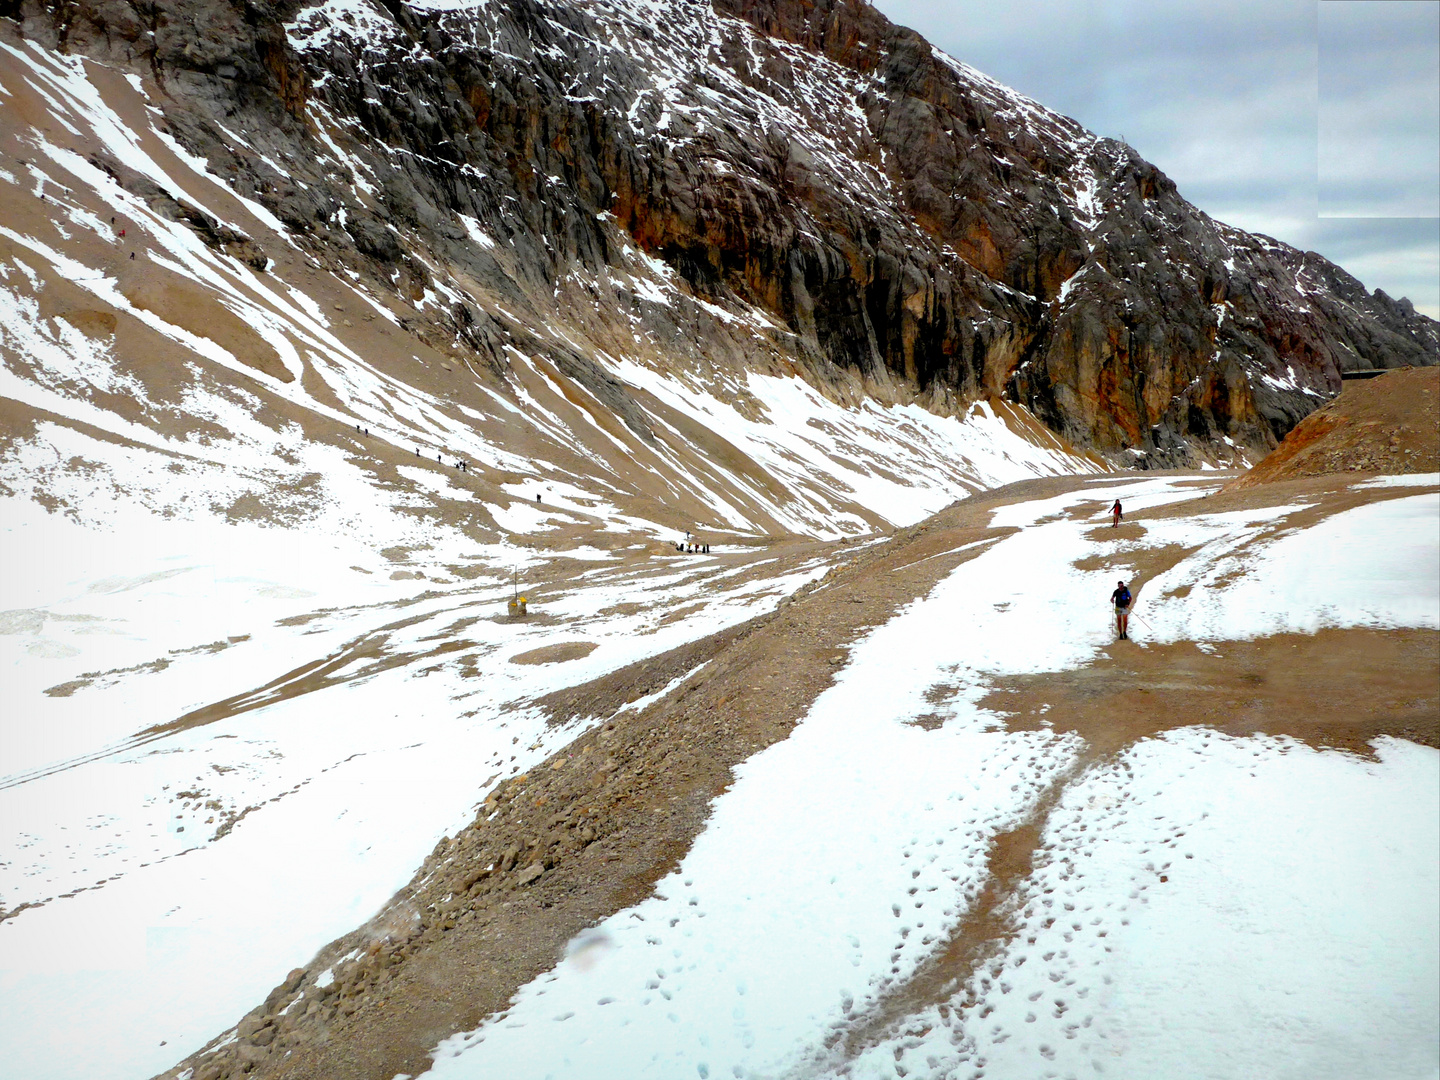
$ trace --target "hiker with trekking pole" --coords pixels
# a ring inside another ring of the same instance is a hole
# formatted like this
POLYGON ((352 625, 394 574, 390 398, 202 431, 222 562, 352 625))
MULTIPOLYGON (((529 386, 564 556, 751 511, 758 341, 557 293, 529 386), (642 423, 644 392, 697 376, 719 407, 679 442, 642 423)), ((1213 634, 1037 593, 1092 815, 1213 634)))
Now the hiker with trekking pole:
MULTIPOLYGON (((1134 599, 1126 583, 1121 580, 1112 594, 1111 600, 1115 610, 1118 634, 1120 639, 1128 640, 1128 623, 1132 610, 1134 599)), ((1144 625, 1153 631, 1153 627, 1137 614, 1136 618, 1144 625)))
POLYGON ((1121 580, 1112 594, 1111 600, 1114 605, 1119 639, 1128 640, 1128 621, 1133 597, 1125 582, 1121 580))

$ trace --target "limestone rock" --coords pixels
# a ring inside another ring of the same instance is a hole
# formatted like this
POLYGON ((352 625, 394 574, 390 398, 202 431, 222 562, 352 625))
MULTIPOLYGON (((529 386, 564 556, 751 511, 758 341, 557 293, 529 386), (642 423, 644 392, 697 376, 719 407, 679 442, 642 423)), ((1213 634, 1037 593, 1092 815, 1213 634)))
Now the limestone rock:
MULTIPOLYGON (((506 300, 505 317, 460 302, 405 327, 420 338, 459 342, 503 376, 507 341, 527 325, 542 325, 559 283, 579 278, 611 283, 587 296, 607 318, 638 318, 683 361, 800 367, 820 386, 858 376, 872 393, 954 409, 991 394, 1021 402, 1061 435, 1132 465, 1179 465, 1239 444, 1262 452, 1338 390, 1343 369, 1435 364, 1440 326, 1315 255, 1217 223, 1185 200, 1170 179, 1124 144, 1095 134, 951 60, 859 0, 681 0, 662 6, 556 0, 432 7, 377 4, 360 29, 327 5, 240 0, 168 0, 154 41, 131 9, 88 0, 52 7, 19 0, 26 35, 165 78, 165 120, 177 141, 214 163, 309 244, 324 265, 342 265, 403 296, 420 297, 437 265, 506 300), (375 177, 373 198, 335 169, 301 117, 312 94, 336 120, 346 152, 375 177), (667 302, 646 302, 627 282, 664 278, 667 302), (250 132, 251 149, 225 136, 236 127, 250 132), (261 156, 288 163, 282 177, 261 156)), ((582 348, 550 343, 547 358, 645 439, 655 437, 629 390, 582 348)), ((172 208, 207 242, 263 266, 253 242, 176 203, 172 208)))

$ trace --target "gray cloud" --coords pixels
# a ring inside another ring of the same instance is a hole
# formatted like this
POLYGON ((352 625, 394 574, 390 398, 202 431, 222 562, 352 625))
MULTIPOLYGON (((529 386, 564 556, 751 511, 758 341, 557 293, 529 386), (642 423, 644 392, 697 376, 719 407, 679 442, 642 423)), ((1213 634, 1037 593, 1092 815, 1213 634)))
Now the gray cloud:
MULTIPOLYGON (((1358 68, 1393 50, 1397 34, 1361 10, 1339 13, 1363 25, 1347 32, 1352 65, 1337 51, 1326 51, 1347 74, 1320 82, 1320 20, 1335 21, 1312 0, 1200 3, 1195 0, 1030 0, 874 0, 888 18, 916 29, 945 52, 1104 135, 1123 139, 1175 179, 1183 195, 1219 220, 1324 254, 1371 287, 1411 299, 1419 310, 1440 319, 1440 242, 1432 222, 1410 218, 1322 219, 1318 168, 1321 92, 1336 121, 1335 134, 1374 131, 1350 118, 1381 100, 1414 131, 1425 106, 1423 79, 1390 79, 1382 95, 1358 68)), ((1410 153, 1368 151, 1370 158, 1389 162, 1388 168, 1326 174, 1326 213, 1351 205, 1361 193, 1374 205, 1414 215, 1413 192, 1424 189, 1421 147, 1410 153)), ((1417 69, 1415 42, 1436 44, 1413 31, 1404 36, 1411 60, 1395 60, 1388 72, 1417 69)), ((1404 7, 1440 12, 1440 0, 1399 0, 1404 7)), ((1399 6, 1324 0, 1322 7, 1399 6)))
POLYGON ((1323 0, 1318 7, 1319 80, 1318 167, 1320 211, 1323 216, 1440 217, 1440 4, 1406 0, 1323 0))

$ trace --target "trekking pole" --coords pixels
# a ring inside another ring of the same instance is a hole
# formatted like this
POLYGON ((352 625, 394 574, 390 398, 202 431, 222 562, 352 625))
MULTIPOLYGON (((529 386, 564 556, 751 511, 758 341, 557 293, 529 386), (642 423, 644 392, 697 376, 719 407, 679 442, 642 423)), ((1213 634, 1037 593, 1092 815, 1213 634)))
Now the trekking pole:
POLYGON ((1131 617, 1135 618, 1154 633, 1155 632, 1153 626, 1137 614, 1135 614, 1132 609, 1131 617))

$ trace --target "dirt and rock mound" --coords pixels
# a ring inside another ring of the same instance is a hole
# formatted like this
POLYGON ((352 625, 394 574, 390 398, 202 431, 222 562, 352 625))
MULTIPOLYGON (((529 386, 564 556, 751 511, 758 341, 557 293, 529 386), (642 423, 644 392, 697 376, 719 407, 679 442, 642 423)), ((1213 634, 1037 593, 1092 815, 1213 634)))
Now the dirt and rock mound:
POLYGON ((1400 369, 1368 380, 1348 382, 1339 397, 1301 421, 1272 453, 1230 486, 1235 489, 1284 480, 1346 472, 1389 474, 1435 473, 1440 470, 1440 367, 1400 369))

